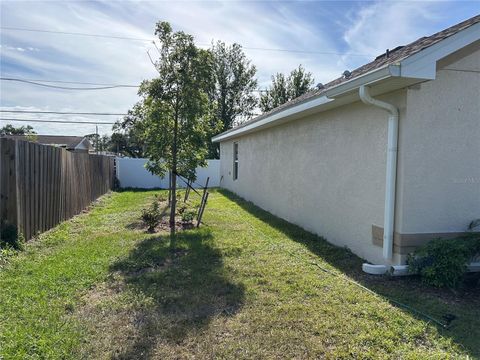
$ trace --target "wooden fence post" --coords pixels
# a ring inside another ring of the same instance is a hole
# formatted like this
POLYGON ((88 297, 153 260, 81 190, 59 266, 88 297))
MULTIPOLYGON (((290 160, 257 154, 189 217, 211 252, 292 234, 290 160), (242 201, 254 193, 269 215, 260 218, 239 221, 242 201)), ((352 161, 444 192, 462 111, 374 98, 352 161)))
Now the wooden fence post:
POLYGON ((21 189, 21 152, 20 148, 21 144, 19 140, 15 140, 15 165, 16 179, 15 183, 16 191, 16 200, 17 222, 17 230, 20 237, 20 233, 24 238, 24 224, 22 211, 23 203, 23 195, 21 189))
POLYGON ((17 173, 16 164, 17 162, 16 157, 17 153, 15 140, 7 139, 0 139, 0 218, 0 226, 3 226, 7 224, 15 226, 18 231, 18 219, 17 196, 17 173))
POLYGON ((0 138, 0 231, 4 230, 3 229, 4 217, 4 213, 6 208, 4 196, 4 193, 3 182, 4 184, 3 177, 4 172, 3 167, 4 162, 3 147, 4 139, 0 138))

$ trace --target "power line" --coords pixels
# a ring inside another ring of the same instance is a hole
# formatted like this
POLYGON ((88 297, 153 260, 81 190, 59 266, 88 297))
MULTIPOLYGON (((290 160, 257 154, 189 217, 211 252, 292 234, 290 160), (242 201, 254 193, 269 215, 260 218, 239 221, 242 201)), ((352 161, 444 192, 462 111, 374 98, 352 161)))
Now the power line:
POLYGON ((100 122, 84 121, 86 122, 81 121, 57 120, 53 120, 31 119, 27 119, 7 118, 0 118, 0 121, 10 121, 29 122, 50 123, 55 123, 76 124, 84 124, 105 125, 113 125, 116 123, 110 122, 100 122))
POLYGON ((90 115, 111 116, 125 116, 129 114, 119 113, 112 113, 90 112, 71 112, 49 111, 41 111, 19 110, 6 110, 0 109, 0 112, 5 113, 14 113, 43 114, 51 114, 72 115, 90 115))
POLYGON ((41 79, 17 78, 13 76, 6 75, 7 79, 13 81, 22 80, 26 81, 37 82, 56 83, 71 84, 90 85, 103 86, 124 86, 135 87, 139 87, 139 85, 123 84, 101 83, 85 82, 71 81, 53 80, 41 79))
MULTIPOLYGON (((141 38, 120 36, 99 34, 76 32, 70 32, 49 30, 39 29, 32 29, 16 27, 9 27, 1 26, 0 29, 7 30, 16 31, 20 31, 35 32, 57 34, 64 35, 83 36, 87 37, 104 38, 109 38, 114 39, 135 41, 150 42, 154 42, 154 38, 141 38)), ((342 56, 347 55, 352 56, 367 57, 371 57, 371 54, 349 53, 332 52, 324 51, 316 51, 306 50, 290 49, 272 48, 258 47, 254 47, 242 46, 243 49, 258 51, 288 52, 293 53, 317 54, 322 55, 335 55, 342 56)), ((202 43, 197 43, 197 45, 202 46, 209 46, 212 44, 202 43)))
MULTIPOLYGON (((11 81, 15 81, 24 83, 50 87, 62 89, 75 90, 92 90, 105 89, 125 87, 130 87, 132 88, 141 86, 139 85, 115 84, 96 83, 90 82, 85 82, 65 81, 55 80, 33 79, 20 78, 4 77, 0 77, 0 80, 11 81), (80 84, 89 85, 106 86, 99 88, 76 88, 64 87, 50 86, 43 84, 38 84, 37 82, 59 83, 72 84, 80 84)), ((254 89, 253 92, 266 92, 266 89, 254 89)))
POLYGON ((126 88, 137 87, 139 86, 129 85, 115 85, 111 86, 95 87, 68 87, 52 85, 44 84, 38 82, 20 79, 12 78, 7 78, 1 77, 0 80, 9 81, 13 81, 31 84, 45 87, 52 88, 67 90, 101 90, 119 88, 126 88))
POLYGON ((0 29, 5 30, 17 31, 36 32, 47 33, 67 35, 82 36, 101 38, 108 38, 124 40, 141 41, 152 41, 153 39, 129 37, 109 35, 97 34, 77 32, 69 32, 49 30, 39 29, 32 29, 16 27, 8 27, 2 26, 0 29))

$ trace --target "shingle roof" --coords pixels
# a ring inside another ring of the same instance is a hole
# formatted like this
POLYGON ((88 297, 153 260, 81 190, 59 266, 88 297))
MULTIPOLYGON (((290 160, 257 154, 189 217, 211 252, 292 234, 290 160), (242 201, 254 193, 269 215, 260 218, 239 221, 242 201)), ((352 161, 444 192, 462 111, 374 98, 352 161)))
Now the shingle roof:
MULTIPOLYGON (((78 136, 68 136, 46 135, 35 135, 35 142, 40 144, 49 145, 66 146, 67 149, 73 149, 81 143, 85 138, 78 136)), ((8 135, 4 137, 14 139, 23 140, 27 140, 26 136, 22 135, 8 135)))
POLYGON ((320 89, 314 89, 292 100, 241 124, 234 128, 226 131, 222 134, 226 134, 233 131, 263 119, 269 116, 319 95, 323 94, 329 89, 342 83, 353 79, 374 70, 393 64, 437 43, 467 28, 480 22, 480 14, 460 23, 427 37, 422 37, 407 45, 403 46, 399 46, 390 51, 381 55, 376 57, 373 61, 359 67, 352 71, 350 76, 347 78, 343 76, 336 79, 326 84, 320 89))

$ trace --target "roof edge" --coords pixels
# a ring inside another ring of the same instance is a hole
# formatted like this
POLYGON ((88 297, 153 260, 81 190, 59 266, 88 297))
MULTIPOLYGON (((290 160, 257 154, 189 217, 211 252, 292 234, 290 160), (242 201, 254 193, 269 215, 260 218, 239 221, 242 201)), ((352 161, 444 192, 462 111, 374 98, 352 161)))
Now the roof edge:
POLYGON ((346 82, 337 85, 329 89, 323 93, 287 108, 254 122, 250 123, 245 126, 237 127, 222 133, 212 138, 212 142, 221 142, 251 132, 260 128, 268 127, 273 123, 283 119, 292 118, 299 114, 309 110, 320 109, 324 105, 333 102, 335 97, 358 88, 360 85, 371 84, 390 77, 400 75, 400 71, 398 65, 387 65, 362 75, 346 82))
POLYGON ((286 119, 291 118, 300 113, 313 109, 322 105, 334 101, 324 96, 319 96, 307 100, 294 106, 290 107, 254 122, 250 123, 245 126, 234 128, 218 135, 212 138, 212 142, 219 142, 227 140, 231 138, 239 136, 245 133, 249 133, 258 128, 263 128, 268 127, 271 123, 276 122, 281 119, 286 119))
MULTIPOLYGON (((435 79, 437 61, 480 39, 480 21, 432 45, 425 48, 392 64, 388 64, 333 86, 314 96, 273 113, 264 117, 260 116, 258 120, 254 119, 244 125, 228 130, 212 138, 212 142, 219 142, 227 140, 271 126, 280 121, 285 122, 291 120, 308 111, 320 110, 328 104, 332 104, 338 98, 348 93, 352 93, 362 85, 372 85, 380 81, 392 78, 402 78, 422 81, 435 79)), ((342 106, 341 102, 336 106, 342 106)))

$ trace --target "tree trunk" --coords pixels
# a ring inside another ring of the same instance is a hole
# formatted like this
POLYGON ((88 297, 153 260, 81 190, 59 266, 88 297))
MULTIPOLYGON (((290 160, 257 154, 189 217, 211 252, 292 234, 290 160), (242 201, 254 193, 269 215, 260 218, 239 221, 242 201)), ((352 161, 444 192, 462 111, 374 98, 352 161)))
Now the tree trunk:
POLYGON ((175 233, 175 224, 176 202, 176 195, 177 161, 177 147, 178 125, 178 117, 177 113, 175 117, 174 128, 174 134, 172 152, 172 172, 171 193, 172 197, 171 199, 170 226, 171 248, 174 249, 175 233))
POLYGON ((172 206, 171 205, 172 193, 172 171, 169 171, 168 176, 168 207, 172 206))
POLYGON ((172 186, 171 197, 172 195, 171 201, 171 205, 170 210, 171 208, 170 217, 170 230, 171 240, 172 244, 175 236, 175 223, 176 203, 176 166, 174 166, 174 168, 172 176, 172 186))

